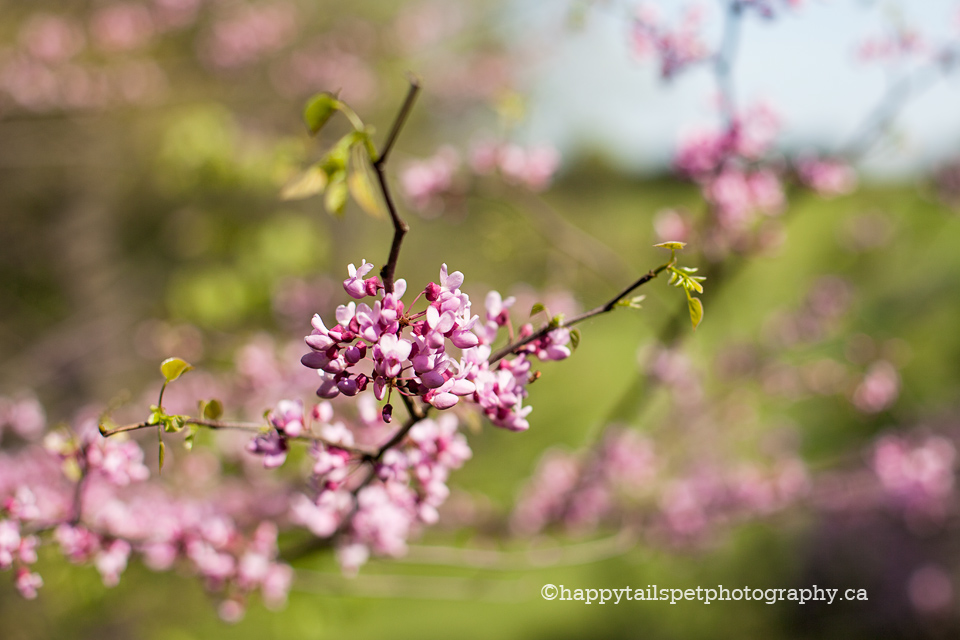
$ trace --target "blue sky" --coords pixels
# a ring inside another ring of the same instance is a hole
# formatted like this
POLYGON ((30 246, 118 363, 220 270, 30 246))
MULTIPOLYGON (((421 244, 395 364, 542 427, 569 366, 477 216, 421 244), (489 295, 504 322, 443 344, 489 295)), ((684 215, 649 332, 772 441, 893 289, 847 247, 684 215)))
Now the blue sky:
MULTIPOLYGON (((639 60, 630 52, 628 34, 631 3, 621 2, 590 11, 583 29, 571 31, 564 26, 570 2, 518 0, 512 6, 510 24, 523 47, 541 49, 538 62, 525 76, 530 98, 528 118, 523 134, 531 142, 551 141, 567 153, 586 148, 600 150, 626 169, 652 170, 665 165, 680 133, 689 127, 717 121, 712 99, 716 92, 712 74, 705 68, 694 70, 666 85, 659 79, 655 62, 639 60)), ((743 25, 735 69, 739 105, 761 98, 774 106, 784 119, 784 144, 792 148, 835 149, 845 142, 881 97, 891 79, 882 66, 856 60, 856 49, 865 36, 882 34, 896 15, 936 41, 960 40, 960 3, 956 0, 916 0, 899 4, 853 0, 807 0, 801 9, 784 11, 781 18, 770 22, 751 16, 743 25)), ((876 147, 862 167, 875 174, 908 174, 952 155, 960 155, 960 70, 909 104, 898 119, 896 147, 876 147)), ((720 34, 720 1, 705 0, 708 15, 704 30, 714 39, 720 34)), ((687 2, 654 1, 666 16, 675 16, 687 2)))

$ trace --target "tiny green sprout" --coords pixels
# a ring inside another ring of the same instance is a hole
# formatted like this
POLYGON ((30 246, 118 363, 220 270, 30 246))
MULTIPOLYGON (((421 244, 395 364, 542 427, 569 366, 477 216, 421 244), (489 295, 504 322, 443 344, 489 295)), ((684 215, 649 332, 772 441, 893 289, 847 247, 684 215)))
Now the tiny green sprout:
POLYGON ((666 248, 672 251, 680 250, 685 247, 686 243, 678 241, 666 241, 668 242, 659 243, 652 246, 659 248, 666 248))
POLYGON ((570 333, 570 340, 572 351, 576 351, 581 341, 581 335, 579 329, 573 329, 570 333))
POLYGON ((625 299, 618 301, 617 305, 629 308, 636 309, 641 309, 642 307, 641 302, 645 299, 646 295, 639 295, 633 297, 629 299, 625 299))
POLYGON ((163 361, 160 368, 166 382, 172 382, 179 378, 182 374, 194 368, 193 366, 181 359, 176 357, 172 357, 163 361))
POLYGON ((530 318, 539 313, 546 311, 545 305, 537 301, 532 307, 530 313, 530 318))
POLYGON ((685 247, 686 243, 681 242, 677 241, 670 241, 666 242, 660 243, 652 245, 657 248, 663 248, 671 250, 671 258, 670 262, 671 264, 675 263, 676 259, 676 251, 681 250, 685 247))

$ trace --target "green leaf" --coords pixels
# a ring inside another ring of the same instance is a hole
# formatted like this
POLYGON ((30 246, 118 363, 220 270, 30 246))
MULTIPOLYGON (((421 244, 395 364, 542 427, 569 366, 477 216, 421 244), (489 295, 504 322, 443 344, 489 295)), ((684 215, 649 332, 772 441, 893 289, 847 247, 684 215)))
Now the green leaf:
POLYGON ((688 297, 688 307, 693 328, 695 331, 703 319, 703 307, 701 302, 698 298, 688 297))
POLYGON ((348 189, 345 179, 345 172, 339 172, 332 177, 326 191, 324 201, 325 207, 329 213, 339 216, 342 215, 348 198, 348 189))
POLYGON ((328 180, 326 172, 319 164, 315 164, 296 176, 281 189, 280 196, 281 200, 298 200, 307 198, 320 193, 325 189, 328 180))
POLYGON ((549 323, 549 327, 554 328, 559 328, 563 323, 565 317, 563 313, 560 313, 551 318, 549 323))
POLYGON ((575 329, 570 332, 570 340, 572 348, 572 351, 576 351, 579 346, 581 339, 581 335, 579 330, 575 329))
POLYGON ((681 242, 677 241, 670 241, 666 242, 660 243, 652 245, 657 248, 665 248, 674 251, 683 249, 686 243, 681 242))
POLYGON ((223 415, 223 405, 218 399, 213 399, 203 404, 201 411, 203 417, 212 420, 217 420, 223 415))
POLYGON ((332 116, 338 108, 340 104, 336 97, 328 93, 321 93, 312 97, 307 103, 303 112, 303 118, 311 134, 316 135, 323 127, 332 116))
POLYGON ((193 366, 179 358, 174 357, 164 360, 161 364, 161 372, 168 383, 174 381, 178 378, 185 372, 193 369, 193 366))
POLYGON ((158 425, 163 421, 166 416, 162 411, 158 409, 154 409, 151 413, 147 420, 147 425, 158 425))
POLYGON ((162 469, 164 464, 165 458, 165 445, 162 439, 159 443, 159 470, 162 474, 162 469))
POLYGON ((363 147, 358 145, 353 147, 350 158, 350 170, 347 182, 350 193, 355 201, 367 214, 379 219, 385 218, 385 214, 376 190, 363 147))
POLYGON ((533 305, 530 312, 530 318, 538 313, 546 311, 546 306, 538 302, 533 305))

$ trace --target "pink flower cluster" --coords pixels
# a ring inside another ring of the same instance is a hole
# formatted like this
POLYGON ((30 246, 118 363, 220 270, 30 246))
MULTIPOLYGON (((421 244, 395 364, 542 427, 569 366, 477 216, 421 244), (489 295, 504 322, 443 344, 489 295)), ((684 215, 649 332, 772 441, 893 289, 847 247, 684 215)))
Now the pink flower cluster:
POLYGON ((780 178, 773 169, 754 166, 771 147, 779 129, 779 119, 767 105, 759 104, 736 116, 726 129, 701 131, 690 134, 681 143, 673 165, 681 174, 694 180, 700 184, 706 199, 714 206, 721 226, 737 229, 749 224, 757 213, 775 215, 781 211, 785 202, 780 178))
POLYGON ((322 442, 318 442, 312 452, 314 459, 314 485, 320 488, 315 500, 301 494, 292 499, 291 518, 319 537, 326 538, 340 533, 336 540, 337 555, 345 571, 353 573, 372 555, 398 556, 405 553, 407 540, 420 525, 433 525, 439 518, 438 510, 449 494, 447 480, 451 471, 460 467, 472 454, 464 436, 458 432, 456 417, 446 414, 437 419, 423 419, 413 426, 400 446, 387 450, 380 459, 372 461, 373 473, 364 481, 351 471, 370 461, 353 453, 354 435, 342 422, 332 422, 334 414, 327 403, 322 403, 313 411, 321 425, 322 442))
POLYGON ((949 439, 931 435, 918 444, 913 444, 900 437, 889 435, 877 442, 872 459, 872 467, 886 492, 910 513, 938 517, 944 514, 954 489, 957 454, 954 444, 949 439))
POLYGON ((235 508, 239 518, 251 518, 265 497, 254 492, 240 500, 225 493, 202 499, 194 491, 183 497, 159 485, 144 482, 149 476, 142 449, 134 442, 117 436, 102 438, 93 419, 80 416, 75 433, 62 430, 48 433, 42 446, 31 446, 0 460, 0 569, 14 569, 17 590, 25 597, 34 598, 44 581, 29 568, 36 560, 37 546, 55 541, 67 559, 76 564, 91 564, 98 570, 106 587, 116 586, 134 552, 153 570, 169 570, 181 559, 202 577, 211 591, 230 594, 226 612, 242 612, 242 603, 256 589, 270 606, 283 604, 292 578, 291 568, 277 562, 276 526, 263 521, 249 538, 244 536, 228 509, 235 508))
POLYGON ((610 429, 592 459, 585 459, 565 452, 551 451, 544 456, 530 482, 522 491, 511 518, 511 528, 517 535, 530 536, 553 524, 559 524, 568 529, 585 532, 595 529, 604 519, 610 517, 623 495, 636 496, 649 490, 657 472, 658 463, 651 440, 634 431, 610 429))
POLYGON ((649 439, 630 430, 610 430, 597 448, 586 456, 551 451, 544 457, 528 486, 523 490, 513 513, 511 524, 513 531, 526 537, 554 524, 582 533, 594 531, 603 524, 634 518, 629 514, 644 513, 649 515, 650 531, 660 533, 675 541, 687 542, 700 536, 712 527, 747 517, 768 515, 789 506, 808 492, 809 483, 805 467, 797 458, 778 460, 769 470, 750 463, 726 470, 712 471, 703 466, 693 474, 670 477, 665 474, 649 439))
POLYGON ((857 176, 855 171, 847 164, 837 160, 818 158, 808 158, 799 160, 796 164, 796 172, 801 183, 823 196, 834 196, 846 194, 851 192, 857 187, 857 176))
POLYGON ((257 62, 267 55, 279 50, 293 40, 297 32, 298 14, 295 6, 291 3, 276 2, 274 3, 246 4, 227 17, 222 18, 214 24, 211 32, 201 48, 205 60, 215 69, 227 70, 243 67, 257 62))
MULTIPOLYGON (((438 410, 450 409, 462 399, 479 404, 494 424, 515 431, 529 428, 526 418, 532 408, 522 406, 530 373, 529 354, 543 360, 558 360, 569 356, 569 331, 560 328, 518 350, 515 358, 505 358, 490 366, 488 361, 500 328, 510 323, 506 311, 513 302, 503 301, 495 291, 487 297, 487 322, 478 326, 479 316, 472 315, 470 298, 459 289, 465 277, 459 272, 448 273, 446 265, 442 265, 438 283, 428 283, 408 309, 401 300, 407 288, 404 280, 396 281, 393 292, 387 294, 377 276, 367 277, 374 266, 364 261, 360 267, 348 266, 349 277, 342 285, 351 297, 361 300, 383 294, 372 305, 362 302, 338 306, 336 313, 337 324, 328 329, 318 314, 312 319, 313 331, 305 340, 311 351, 300 360, 305 366, 319 370, 322 379, 316 395, 329 399, 340 395, 354 396, 371 388, 377 400, 387 400, 382 416, 388 423, 392 415, 391 395, 396 392, 408 397, 417 397, 438 410), (427 303, 425 310, 412 314, 412 307, 423 297, 427 303), (449 353, 449 348, 460 349, 459 360, 449 353)), ((524 325, 519 337, 532 334, 533 326, 524 325)))
POLYGON ((0 396, 0 437, 4 429, 9 429, 25 440, 34 440, 42 434, 46 426, 46 417, 42 406, 34 396, 27 396, 19 398, 12 398, 0 396))
POLYGON ((475 145, 470 152, 470 165, 473 171, 479 175, 486 175, 497 171, 509 183, 522 186, 533 191, 541 191, 547 188, 560 164, 560 154, 554 147, 547 145, 525 147, 511 143, 483 142, 475 145))
POLYGON ((407 164, 400 175, 402 191, 412 207, 421 212, 436 212, 442 210, 442 199, 453 192, 455 185, 455 177, 460 165, 459 155, 452 147, 443 146, 433 156, 407 164))
POLYGON ((882 360, 872 364, 866 374, 853 392, 852 400, 855 407, 864 414, 876 414, 892 406, 899 396, 900 388, 900 377, 895 367, 888 361, 882 360))
POLYGON ((901 26, 891 33, 881 36, 868 37, 862 41, 857 52, 860 60, 864 62, 894 63, 899 62, 915 57, 922 57, 932 52, 932 46, 919 32, 906 26, 901 26))
POLYGON ((496 173, 508 183, 534 191, 542 191, 548 187, 560 164, 560 155, 554 147, 547 145, 525 147, 518 144, 486 141, 474 145, 470 150, 468 167, 472 175, 459 175, 462 165, 459 154, 449 146, 441 147, 433 156, 406 164, 401 175, 401 184, 405 198, 414 209, 423 214, 436 215, 443 211, 450 201, 462 195, 468 178, 496 173))
POLYGON ((650 5, 644 5, 639 10, 633 22, 631 34, 633 49, 639 57, 659 56, 661 76, 668 81, 690 66, 711 58, 712 54, 702 38, 701 31, 704 15, 703 7, 696 5, 688 7, 684 12, 678 25, 674 27, 666 26, 656 8, 650 5))

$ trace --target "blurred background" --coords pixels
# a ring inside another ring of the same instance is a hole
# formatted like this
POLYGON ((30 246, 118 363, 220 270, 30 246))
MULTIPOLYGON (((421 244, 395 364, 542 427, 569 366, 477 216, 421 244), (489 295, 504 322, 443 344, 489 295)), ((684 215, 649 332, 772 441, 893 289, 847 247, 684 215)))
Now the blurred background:
MULTIPOLYGON (((958 503, 954 487, 960 369, 958 273, 960 238, 960 80, 953 71, 960 21, 955 2, 746 2, 732 67, 738 109, 763 102, 777 112, 777 136, 761 162, 778 169, 806 156, 840 155, 861 172, 823 197, 784 179, 782 204, 733 236, 723 234, 699 185, 675 172, 674 157, 685 136, 724 121, 711 62, 674 77, 663 72, 636 25, 655 23, 634 4, 613 2, 340 2, 208 0, 46 1, 0 3, 0 395, 7 408, 38 398, 50 425, 157 385, 157 362, 173 354, 217 375, 250 366, 248 344, 299 345, 313 312, 328 316, 341 301, 346 263, 383 262, 393 230, 350 203, 343 217, 327 215, 319 198, 282 202, 280 188, 348 127, 337 119, 315 141, 300 119, 304 100, 319 91, 335 91, 383 136, 406 92, 408 70, 422 77, 423 91, 387 169, 411 229, 397 270, 414 288, 435 278, 441 262, 466 274, 465 290, 480 301, 490 288, 516 297, 519 318, 538 300, 567 313, 599 305, 666 256, 652 244, 677 239, 690 243, 680 259, 707 274, 704 323, 693 335, 680 292, 654 281, 640 311, 625 309, 590 321, 572 360, 542 365, 543 377, 531 389, 531 430, 518 435, 478 424, 468 434, 475 458, 450 479, 454 494, 437 528, 426 531, 406 559, 370 562, 355 579, 344 578, 326 553, 301 560, 289 605, 280 613, 252 605, 243 622, 227 627, 195 579, 175 573, 157 574, 134 562, 117 588, 105 589, 93 569, 71 567, 54 551, 40 558, 45 585, 37 601, 24 601, 0 579, 0 638, 420 637, 889 638, 954 638, 960 630, 958 503), (658 471, 590 517, 529 520, 552 459, 589 467, 590 453, 609 441, 610 424, 655 449, 658 471), (734 586, 864 588, 870 601, 835 605, 753 602, 584 604, 541 600, 543 583, 585 588, 734 586), (521 169, 484 167, 484 149, 520 149, 521 169)), ((709 51, 724 39, 724 3, 708 3, 695 18, 664 1, 656 25, 694 25, 709 51)), ((1 444, 14 449, 22 443, 8 428, 1 444)))

